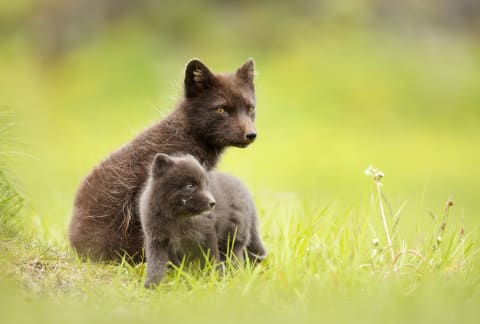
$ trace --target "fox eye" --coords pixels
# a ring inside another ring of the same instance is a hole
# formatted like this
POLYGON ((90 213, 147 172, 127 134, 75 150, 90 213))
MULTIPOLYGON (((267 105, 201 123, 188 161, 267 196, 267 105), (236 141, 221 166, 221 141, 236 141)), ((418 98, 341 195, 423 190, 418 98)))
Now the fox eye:
POLYGON ((248 113, 250 114, 254 113, 255 109, 255 107, 251 106, 248 108, 248 113))
POLYGON ((220 107, 216 109, 217 113, 221 114, 225 116, 228 116, 228 112, 222 107, 220 107))
POLYGON ((194 191, 196 187, 195 185, 191 183, 188 183, 184 186, 186 190, 190 191, 194 191))

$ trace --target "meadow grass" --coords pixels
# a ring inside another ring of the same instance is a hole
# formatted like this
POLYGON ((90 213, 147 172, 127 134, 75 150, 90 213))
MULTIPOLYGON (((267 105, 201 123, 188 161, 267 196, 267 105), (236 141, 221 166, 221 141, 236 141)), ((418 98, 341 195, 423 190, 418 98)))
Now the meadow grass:
MULTIPOLYGON (((372 194, 372 203, 359 210, 352 208, 342 212, 328 207, 320 209, 293 195, 283 194, 258 199, 264 236, 270 254, 263 264, 237 269, 229 268, 225 277, 219 277, 214 268, 203 270, 193 267, 171 269, 160 286, 154 291, 144 290, 145 265, 132 266, 127 263, 98 265, 79 260, 70 249, 40 242, 32 236, 18 235, 2 236, 2 314, 7 323, 26 322, 103 322, 108 321, 129 322, 133 320, 141 322, 161 321, 198 322, 226 321, 234 323, 253 322, 315 322, 319 320, 331 322, 394 322, 457 321, 475 323, 478 316, 479 293, 477 231, 465 228, 461 222, 452 223, 447 217, 451 207, 449 199, 441 217, 433 220, 430 229, 421 230, 411 238, 402 237, 390 228, 395 256, 392 260, 378 209, 380 200, 372 194)), ((393 218, 386 216, 394 227, 395 218, 402 214, 394 212, 393 218)))
POLYGON ((245 150, 231 149, 224 156, 219 168, 240 177, 254 194, 269 256, 260 266, 232 270, 220 279, 214 271, 182 268, 172 269, 156 291, 143 290, 145 265, 95 264, 78 260, 65 239, 75 190, 82 177, 107 154, 169 111, 180 91, 183 65, 189 57, 173 56, 174 49, 135 33, 135 29, 120 27, 67 57, 58 65, 47 70, 25 52, 1 43, 1 106, 15 112, 17 144, 8 156, 12 161, 1 166, 0 204, 1 236, 0 310, 3 322, 14 323, 171 321, 180 322, 345 322, 477 322, 480 315, 478 225, 479 145, 480 55, 477 45, 467 40, 392 42, 383 35, 350 34, 318 37, 318 43, 291 40, 279 55, 254 48, 248 53, 229 39, 215 39, 199 52, 185 47, 184 53, 194 52, 215 70, 230 70, 251 55, 257 60, 258 142, 245 150), (380 192, 377 184, 362 173, 371 162, 386 172, 380 192), (128 48, 120 41, 129 38, 128 48), (215 51, 220 44, 225 51, 215 51))

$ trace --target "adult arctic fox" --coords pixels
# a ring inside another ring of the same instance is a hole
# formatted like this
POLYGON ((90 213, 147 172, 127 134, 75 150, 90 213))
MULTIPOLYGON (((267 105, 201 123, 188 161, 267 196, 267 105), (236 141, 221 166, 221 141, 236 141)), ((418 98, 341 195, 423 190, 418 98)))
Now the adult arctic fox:
MULTIPOLYGON (((156 153, 175 154, 192 154, 208 171, 215 167, 224 149, 229 146, 246 147, 254 141, 257 135, 254 125, 255 112, 254 69, 254 62, 250 59, 233 73, 223 74, 214 74, 199 60, 194 59, 187 64, 185 72, 184 87, 184 97, 173 111, 164 119, 141 133, 129 143, 113 153, 91 171, 80 185, 75 198, 73 214, 70 226, 70 242, 80 256, 87 256, 94 260, 117 260, 126 254, 131 261, 140 261, 144 243, 138 211, 138 200, 141 190, 147 179, 149 168, 156 153)), ((247 248, 255 255, 259 252, 255 245, 247 248)))

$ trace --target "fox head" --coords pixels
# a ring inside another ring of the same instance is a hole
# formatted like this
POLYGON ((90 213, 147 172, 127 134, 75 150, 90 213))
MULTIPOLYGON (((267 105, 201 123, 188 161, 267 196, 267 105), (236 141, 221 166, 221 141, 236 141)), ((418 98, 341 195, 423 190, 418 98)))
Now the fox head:
POLYGON ((254 69, 254 60, 250 59, 233 73, 221 74, 213 74, 200 60, 194 59, 186 65, 184 85, 186 118, 193 132, 200 138, 213 147, 223 148, 227 146, 246 147, 254 141, 257 135, 254 125, 255 113, 254 69))
POLYGON ((159 152, 154 158, 151 167, 148 188, 146 196, 142 195, 141 201, 147 198, 147 202, 140 203, 140 210, 150 210, 150 213, 157 214, 163 213, 174 219, 179 219, 193 216, 212 211, 216 203, 215 199, 209 188, 207 172, 205 170, 194 157, 189 155, 175 156, 170 156, 159 152))

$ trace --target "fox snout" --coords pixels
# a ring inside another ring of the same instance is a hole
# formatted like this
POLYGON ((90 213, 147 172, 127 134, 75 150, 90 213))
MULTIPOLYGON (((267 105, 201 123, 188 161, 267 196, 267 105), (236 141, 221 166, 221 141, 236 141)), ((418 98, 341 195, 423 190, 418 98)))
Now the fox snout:
POLYGON ((255 139, 257 135, 258 134, 254 131, 250 131, 245 134, 245 139, 248 141, 253 142, 255 139))
POLYGON ((210 201, 208 204, 208 205, 210 208, 211 209, 212 209, 216 206, 216 202, 214 201, 210 201))
POLYGON ((257 135, 257 133, 255 129, 253 121, 250 117, 246 116, 242 116, 240 120, 240 125, 241 125, 244 132, 243 138, 248 144, 252 142, 256 139, 257 135))
POLYGON ((216 201, 212 194, 211 193, 207 191, 208 192, 204 192, 205 202, 206 200, 206 205, 208 208, 208 210, 212 210, 216 205, 216 201))

